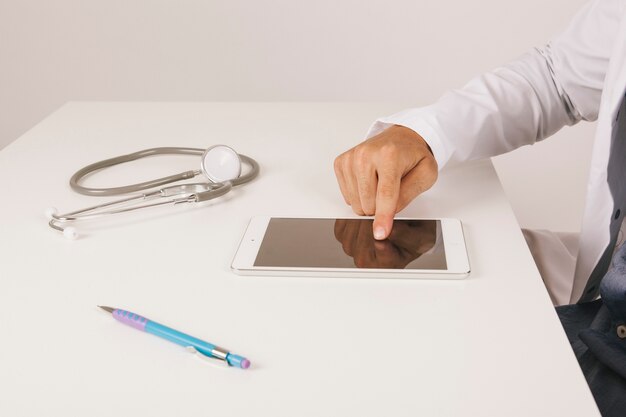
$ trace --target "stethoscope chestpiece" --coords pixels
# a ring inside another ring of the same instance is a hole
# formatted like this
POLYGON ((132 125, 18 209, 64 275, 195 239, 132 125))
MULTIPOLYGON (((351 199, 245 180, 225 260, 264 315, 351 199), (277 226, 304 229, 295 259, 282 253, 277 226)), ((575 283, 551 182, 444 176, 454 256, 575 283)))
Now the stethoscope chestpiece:
POLYGON ((206 177, 213 182, 217 183, 221 183, 233 180, 237 178, 241 175, 241 159, 237 152, 233 149, 225 145, 217 145, 207 148, 201 158, 201 170, 206 177))

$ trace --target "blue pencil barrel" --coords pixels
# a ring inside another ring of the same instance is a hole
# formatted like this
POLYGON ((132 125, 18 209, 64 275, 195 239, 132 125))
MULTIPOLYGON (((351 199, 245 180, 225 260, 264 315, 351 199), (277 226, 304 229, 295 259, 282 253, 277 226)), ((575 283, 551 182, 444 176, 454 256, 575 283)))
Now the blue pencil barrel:
MULTIPOLYGON (((185 347, 190 346, 194 347, 200 353, 210 357, 214 357, 212 352, 217 346, 199 339, 176 330, 156 322, 148 320, 145 326, 145 331, 185 347)), ((229 365, 245 369, 249 367, 250 362, 246 359, 238 355, 227 353, 226 360, 229 365)))

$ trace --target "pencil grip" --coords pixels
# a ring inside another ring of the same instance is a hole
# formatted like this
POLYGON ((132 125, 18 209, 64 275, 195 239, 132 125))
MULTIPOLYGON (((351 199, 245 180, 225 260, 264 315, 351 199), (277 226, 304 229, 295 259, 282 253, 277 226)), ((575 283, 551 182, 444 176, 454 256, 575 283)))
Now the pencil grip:
POLYGON ((145 331, 145 327, 148 322, 147 319, 134 313, 124 310, 119 309, 115 309, 112 314, 114 318, 120 322, 130 326, 139 330, 145 331))

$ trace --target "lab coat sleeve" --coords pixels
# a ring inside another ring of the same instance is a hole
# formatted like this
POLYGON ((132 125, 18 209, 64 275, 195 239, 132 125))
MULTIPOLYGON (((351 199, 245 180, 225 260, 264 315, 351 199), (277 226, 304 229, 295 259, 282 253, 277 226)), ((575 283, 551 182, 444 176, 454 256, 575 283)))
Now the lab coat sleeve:
POLYGON ((581 120, 593 120, 597 118, 606 70, 625 1, 621 0, 596 0, 587 4, 575 17, 567 29, 544 47, 532 50, 515 61, 475 78, 462 88, 448 92, 430 106, 405 110, 391 116, 379 119, 370 128, 367 137, 374 136, 392 125, 402 125, 419 133, 429 145, 441 170, 446 164, 498 155, 548 137, 564 126, 574 124, 581 120))

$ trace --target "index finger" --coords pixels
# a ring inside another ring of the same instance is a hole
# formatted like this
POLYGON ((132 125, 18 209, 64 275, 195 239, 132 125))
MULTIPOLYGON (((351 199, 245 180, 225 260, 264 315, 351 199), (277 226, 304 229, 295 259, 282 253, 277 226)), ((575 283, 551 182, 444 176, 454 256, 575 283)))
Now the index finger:
POLYGON ((378 177, 378 181, 376 199, 375 216, 373 224, 373 231, 375 239, 380 240, 386 239, 389 235, 391 231, 394 217, 398 204, 401 180, 401 175, 394 168, 379 170, 378 177))

